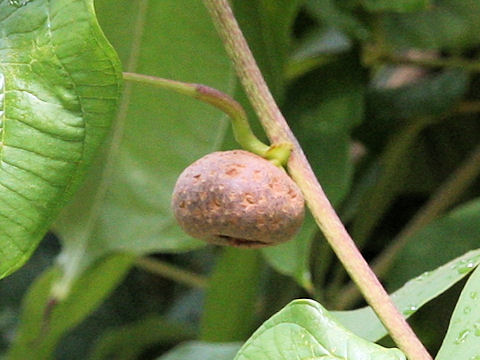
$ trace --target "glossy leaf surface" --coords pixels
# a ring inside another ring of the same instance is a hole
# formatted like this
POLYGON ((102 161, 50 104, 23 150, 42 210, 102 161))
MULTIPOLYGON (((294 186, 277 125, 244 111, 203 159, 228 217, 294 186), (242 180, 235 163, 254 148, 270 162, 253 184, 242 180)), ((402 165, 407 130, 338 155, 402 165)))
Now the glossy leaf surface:
POLYGON ((280 360, 297 359, 301 360, 314 359, 337 360, 341 359, 348 360, 405 360, 405 357, 399 349, 387 349, 358 337, 344 328, 319 304, 311 300, 295 300, 263 324, 252 336, 239 351, 234 360, 261 360, 276 359, 280 360))
POLYGON ((6 276, 24 263, 46 232, 61 208, 78 187, 97 148, 105 136, 116 109, 121 77, 119 64, 116 54, 102 34, 95 17, 92 0, 73 0, 68 2, 57 0, 38 0, 27 2, 22 6, 15 6, 9 1, 0 1, 0 112, 1 134, 0 195, 0 278, 6 276))
POLYGON ((241 345, 238 343, 218 343, 196 342, 188 342, 178 346, 156 360, 195 360, 199 359, 206 360, 232 360, 241 345))
POLYGON ((480 272, 478 267, 467 282, 460 296, 450 321, 450 325, 441 347, 436 357, 436 360, 447 360, 451 359, 468 360, 475 360, 480 359, 480 307, 478 304, 480 297, 480 272))
POLYGON ((441 218, 435 221, 412 237, 404 248, 398 255, 396 260, 386 279, 388 285, 393 288, 398 288, 405 282, 421 274, 422 272, 431 270, 442 265, 452 259, 458 257, 472 249, 479 248, 480 230, 478 226, 480 222, 480 199, 477 198, 463 205, 456 208, 441 218))
MULTIPOLYGON (((441 294, 466 276, 480 264, 480 250, 474 250, 432 271, 426 272, 415 278, 409 281, 401 288, 393 293, 391 296, 398 309, 408 318, 429 301, 441 294)), ((333 312, 334 316, 339 319, 342 324, 358 335, 372 341, 376 341, 387 335, 387 331, 370 307, 365 307, 360 309, 349 311, 333 312)))

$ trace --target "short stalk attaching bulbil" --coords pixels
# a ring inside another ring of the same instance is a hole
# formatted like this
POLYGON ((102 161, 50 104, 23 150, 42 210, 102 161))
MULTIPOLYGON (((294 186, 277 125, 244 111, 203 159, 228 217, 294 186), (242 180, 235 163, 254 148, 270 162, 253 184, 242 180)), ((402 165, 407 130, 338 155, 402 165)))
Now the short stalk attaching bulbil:
POLYGON ((123 76, 125 80, 139 82, 174 91, 181 94, 189 96, 211 105, 221 110, 231 118, 234 136, 236 141, 240 144, 243 149, 249 151, 270 161, 277 166, 285 166, 290 155, 292 145, 288 143, 280 143, 269 146, 260 141, 251 130, 246 113, 242 106, 230 96, 218 90, 202 84, 188 83, 157 77, 125 72, 123 76))

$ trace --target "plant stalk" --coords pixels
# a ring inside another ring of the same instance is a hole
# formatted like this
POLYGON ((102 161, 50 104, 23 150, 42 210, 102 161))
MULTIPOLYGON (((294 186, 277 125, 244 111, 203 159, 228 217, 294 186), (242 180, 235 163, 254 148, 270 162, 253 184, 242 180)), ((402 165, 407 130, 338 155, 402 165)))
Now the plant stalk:
POLYGON ((435 58, 415 58, 403 55, 395 54, 381 54, 376 60, 398 65, 407 65, 424 67, 429 68, 448 68, 459 69, 471 72, 480 72, 480 64, 478 60, 471 60, 463 58, 457 57, 435 58))
POLYGON ((213 88, 200 84, 188 83, 157 77, 133 73, 125 72, 123 76, 125 80, 147 84, 157 87, 174 91, 181 94, 194 98, 207 103, 219 109, 228 115, 232 120, 234 134, 237 141, 243 148, 261 156, 265 156, 269 149, 269 146, 261 142, 253 133, 248 122, 246 113, 241 105, 227 94, 213 88))
POLYGON ((128 81, 138 82, 173 91, 194 98, 211 105, 222 111, 231 118, 234 136, 236 140, 244 149, 256 154, 267 159, 277 166, 281 167, 285 165, 290 155, 292 145, 288 143, 277 143, 269 146, 261 142, 255 135, 250 127, 246 113, 242 106, 230 96, 218 90, 202 84, 189 83, 147 75, 125 72, 122 77, 128 81))
POLYGON ((394 304, 362 256, 337 215, 316 178, 302 150, 275 102, 254 59, 252 54, 229 5, 227 0, 204 0, 227 51, 235 66, 237 73, 244 87, 248 97, 261 121, 264 128, 272 143, 293 143, 293 150, 288 162, 288 168, 291 175, 301 189, 308 205, 317 223, 342 263, 351 277, 359 287, 367 300, 391 334, 393 339, 410 360, 433 360, 394 304))
POLYGON ((178 267, 156 259, 149 257, 139 257, 136 261, 136 266, 142 269, 182 284, 193 287, 203 289, 207 287, 207 279, 200 275, 190 272, 178 267))

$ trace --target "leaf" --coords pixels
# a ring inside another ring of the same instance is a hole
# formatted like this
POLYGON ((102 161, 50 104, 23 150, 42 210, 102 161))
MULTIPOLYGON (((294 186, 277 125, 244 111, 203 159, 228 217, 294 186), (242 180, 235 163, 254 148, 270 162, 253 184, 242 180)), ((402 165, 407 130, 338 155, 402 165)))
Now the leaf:
POLYGON ((15 340, 8 354, 8 360, 22 360, 30 358, 34 353, 36 360, 51 359, 56 346, 63 334, 71 329, 79 323, 101 303, 105 298, 123 279, 132 264, 134 259, 130 256, 124 255, 113 255, 96 263, 85 272, 74 284, 69 296, 57 304, 51 304, 51 288, 62 273, 57 266, 40 275, 31 287, 23 302, 23 308, 15 340))
POLYGON ((416 117, 442 115, 460 100, 464 95, 468 88, 469 78, 465 72, 453 70, 448 71, 423 79, 411 84, 397 88, 382 88, 378 87, 370 89, 368 93, 368 112, 370 121, 374 123, 379 122, 385 122, 388 127, 392 126, 391 120, 403 120, 416 117))
POLYGON ((478 305, 480 294, 480 271, 477 267, 467 282, 460 296, 450 321, 450 324, 447 333, 440 349, 435 359, 438 360, 462 359, 469 360, 476 360, 480 359, 480 308, 478 305))
POLYGON ((287 242, 279 245, 262 249, 262 253, 269 264, 277 271, 285 275, 290 276, 296 280, 298 284, 310 291, 314 287, 311 280, 310 265, 309 261, 310 253, 310 246, 317 231, 317 226, 310 214, 308 213, 303 224, 302 228, 293 240, 287 242))
POLYGON ((408 12, 412 12, 421 10, 425 10, 431 6, 431 0, 399 0, 395 1, 387 0, 361 0, 362 4, 367 10, 376 12, 377 11, 389 11, 403 13, 408 12))
POLYGON ((353 169, 352 160, 350 156, 350 134, 356 126, 362 122, 364 114, 365 89, 363 82, 363 73, 357 61, 352 57, 346 57, 310 73, 299 79, 290 87, 287 96, 289 100, 285 107, 285 112, 287 119, 292 119, 291 126, 293 131, 300 140, 302 146, 320 182, 331 202, 336 205, 344 198, 350 186, 353 169))
POLYGON ((344 7, 345 2, 330 0, 306 0, 305 6, 312 16, 319 20, 323 24, 333 28, 339 29, 352 36, 362 40, 368 39, 369 31, 365 25, 354 14, 353 10, 349 8, 347 3, 344 7))
MULTIPOLYGON (((480 248, 465 254, 432 271, 426 272, 409 281, 401 288, 393 293, 391 296, 398 309, 408 318, 412 315, 425 304, 444 292, 471 272, 480 264, 480 248)), ((387 335, 387 331, 369 306, 360 309, 349 311, 331 312, 342 324, 355 333, 360 336, 371 341, 376 341, 387 335)))
POLYGON ((404 248, 397 256, 396 260, 386 278, 386 282, 390 288, 395 288, 401 286, 403 282, 416 276, 425 271, 438 267, 453 258, 457 257, 466 252, 479 246, 480 232, 480 198, 478 198, 456 208, 441 218, 433 222, 415 235, 410 239, 404 248))
POLYGON ((116 109, 120 85, 120 66, 116 55, 101 31, 95 16, 92 0, 74 0, 67 2, 59 0, 38 0, 20 3, 5 0, 0 2, 0 117, 2 129, 0 181, 0 252, 2 259, 0 266, 0 279, 19 268, 30 256, 60 210, 78 188, 97 148, 105 136, 116 109))
POLYGON ((234 360, 245 360, 294 359, 303 360, 314 359, 337 360, 342 359, 354 360, 358 359, 381 360, 406 359, 399 349, 387 349, 358 337, 343 327, 319 304, 311 300, 302 299, 293 301, 267 321, 256 331, 240 350, 234 360))
POLYGON ((235 15, 238 21, 259 66, 277 102, 281 103, 284 95, 285 87, 285 80, 284 71, 287 58, 291 49, 292 29, 293 25, 301 0, 242 0, 234 2, 234 7, 235 15))
POLYGON ((379 33, 384 33, 386 47, 391 50, 396 50, 404 48, 435 49, 446 49, 455 50, 475 46, 479 44, 480 40, 477 35, 480 30, 480 2, 469 0, 436 0, 433 6, 424 11, 404 14, 389 14, 380 19, 379 33))
POLYGON ((170 322, 162 316, 152 314, 133 323, 106 331, 99 339, 92 353, 89 357, 90 360, 104 360, 108 359, 125 360, 136 360, 149 347, 160 344, 169 344, 193 337, 193 331, 184 325, 170 322))
MULTIPOLYGON (((191 250, 204 244, 185 235, 176 223, 170 208, 170 196, 177 177, 185 167, 202 156, 220 147, 228 122, 220 112, 204 104, 178 94, 141 85, 127 84, 122 105, 128 109, 124 115, 120 114, 117 120, 116 139, 89 175, 89 181, 56 224, 56 229, 65 245, 64 256, 69 262, 79 254, 86 261, 90 261, 103 254, 117 250, 140 254, 155 252, 171 252, 191 250), (111 164, 111 171, 104 174, 102 168, 105 163, 111 164), (103 198, 98 186, 102 186, 108 190, 103 198), (87 252, 74 249, 84 243, 87 252)), ((177 0, 133 2, 128 0, 114 1, 97 1, 100 20, 105 23, 104 29, 119 52, 129 71, 132 71, 190 82, 203 83, 229 92, 233 86, 231 66, 207 13, 201 2, 193 0, 177 0), (123 31, 118 31, 119 23, 128 27, 123 31)))
POLYGON ((196 360, 200 359, 205 360, 232 360, 241 345, 240 343, 217 343, 195 342, 188 342, 178 346, 156 360, 196 360))
POLYGON ((304 39, 296 50, 292 57, 296 60, 305 60, 312 57, 323 55, 330 55, 344 53, 352 48, 352 42, 346 35, 334 28, 321 28, 323 29, 316 30, 311 33, 304 39))
POLYGON ((259 257, 259 252, 248 249, 242 249, 226 247, 218 260, 209 282, 204 303, 204 309, 200 325, 201 329, 200 338, 205 341, 224 342, 244 340, 252 330, 258 289, 258 285, 261 271, 259 257))

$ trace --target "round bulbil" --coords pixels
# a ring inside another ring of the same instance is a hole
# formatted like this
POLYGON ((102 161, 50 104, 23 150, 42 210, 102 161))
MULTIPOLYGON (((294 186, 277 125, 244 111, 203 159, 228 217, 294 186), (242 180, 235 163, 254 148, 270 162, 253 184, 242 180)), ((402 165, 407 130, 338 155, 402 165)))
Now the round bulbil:
POLYGON ((172 199, 172 206, 176 219, 185 232, 192 236, 214 244, 254 248, 282 243, 292 238, 301 226, 304 215, 304 198, 298 187, 283 169, 277 167, 264 158, 243 150, 228 151, 211 153, 198 160, 183 171, 176 183, 172 199))

